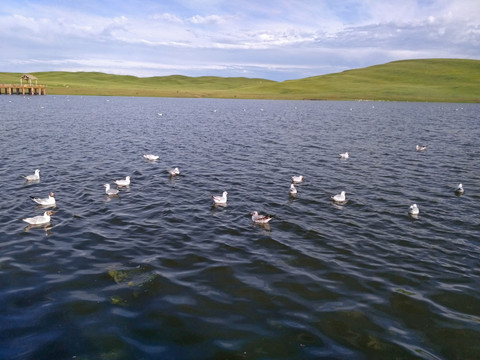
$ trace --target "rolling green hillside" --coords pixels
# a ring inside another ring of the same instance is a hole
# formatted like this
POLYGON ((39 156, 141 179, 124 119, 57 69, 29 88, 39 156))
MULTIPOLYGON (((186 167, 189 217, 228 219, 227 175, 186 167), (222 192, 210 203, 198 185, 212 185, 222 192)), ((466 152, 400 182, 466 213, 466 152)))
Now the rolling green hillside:
POLYGON ((480 61, 474 60, 429 59, 431 60, 412 60, 398 61, 366 68, 346 71, 340 73, 321 76, 292 81, 287 81, 280 84, 280 92, 290 94, 303 93, 306 98, 319 99, 357 99, 380 100, 421 101, 470 102, 480 102, 480 61))
MULTIPOLYGON (((47 94, 127 96, 191 97, 232 98, 271 99, 359 100, 433 101, 456 102, 480 102, 480 60, 444 59, 427 59, 397 61, 385 64, 303 79, 278 82, 262 79, 210 77, 189 77, 177 75, 145 78, 90 72, 45 72, 33 73, 41 84, 47 84, 47 94)), ((0 73, 0 83, 18 83, 21 73, 0 73)))

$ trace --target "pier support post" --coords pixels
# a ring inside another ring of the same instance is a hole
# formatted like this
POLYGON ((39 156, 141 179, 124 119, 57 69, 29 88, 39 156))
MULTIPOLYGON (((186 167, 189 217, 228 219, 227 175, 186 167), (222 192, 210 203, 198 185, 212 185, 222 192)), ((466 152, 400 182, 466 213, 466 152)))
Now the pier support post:
POLYGON ((4 94, 7 95, 17 94, 18 95, 46 95, 46 85, 29 85, 7 84, 0 84, 0 95, 4 94))

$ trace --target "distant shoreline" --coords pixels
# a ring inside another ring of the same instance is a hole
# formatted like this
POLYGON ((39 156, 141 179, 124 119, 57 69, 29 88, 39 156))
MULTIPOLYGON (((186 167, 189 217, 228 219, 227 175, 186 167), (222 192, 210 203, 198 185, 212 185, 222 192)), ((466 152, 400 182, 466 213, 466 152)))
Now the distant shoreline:
MULTIPOLYGON (((279 82, 263 79, 241 78, 227 78, 207 76, 193 77, 178 75, 145 78, 123 75, 116 75, 94 72, 39 72, 33 73, 38 79, 38 83, 47 85, 47 95, 79 95, 190 98, 264 99, 273 100, 318 100, 395 101, 464 103, 480 103, 480 60, 454 59, 422 59, 397 61, 365 68, 295 80, 279 82)), ((22 73, 0 73, 0 83, 6 84, 17 83, 22 73)))

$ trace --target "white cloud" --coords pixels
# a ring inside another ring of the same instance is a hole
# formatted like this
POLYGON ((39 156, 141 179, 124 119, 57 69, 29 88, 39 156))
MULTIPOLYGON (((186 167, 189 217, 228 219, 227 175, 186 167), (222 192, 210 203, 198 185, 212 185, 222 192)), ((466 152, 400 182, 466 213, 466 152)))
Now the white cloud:
POLYGON ((169 13, 165 13, 161 14, 154 14, 151 19, 158 20, 173 23, 181 24, 183 22, 181 18, 173 14, 169 13))
MULTIPOLYGON (((39 0, 30 0, 31 7, 23 8, 12 3, 4 6, 0 15, 2 52, 7 52, 18 58, 37 60, 23 63, 42 70, 55 70, 61 60, 64 68, 80 68, 128 72, 132 74, 179 69, 188 75, 204 70, 229 73, 244 64, 249 74, 260 74, 262 68, 271 76, 276 70, 280 76, 297 73, 298 77, 310 72, 353 68, 410 57, 457 57, 480 58, 480 21, 476 15, 480 13, 480 0, 432 0, 428 1, 412 0, 395 1, 353 0, 334 2, 323 0, 278 0, 273 7, 271 2, 244 1, 241 7, 223 0, 178 0, 159 5, 155 2, 149 3, 148 13, 141 7, 120 1, 118 7, 94 13, 70 4, 56 7, 46 6, 39 0), (92 59, 100 59, 90 63, 84 60, 86 55, 92 59)), ((0 64, 11 64, 7 71, 22 71, 3 58, 0 64)))
POLYGON ((217 15, 211 15, 205 16, 195 15, 189 19, 190 22, 194 24, 206 25, 217 24, 221 24, 225 22, 223 18, 221 16, 217 15))

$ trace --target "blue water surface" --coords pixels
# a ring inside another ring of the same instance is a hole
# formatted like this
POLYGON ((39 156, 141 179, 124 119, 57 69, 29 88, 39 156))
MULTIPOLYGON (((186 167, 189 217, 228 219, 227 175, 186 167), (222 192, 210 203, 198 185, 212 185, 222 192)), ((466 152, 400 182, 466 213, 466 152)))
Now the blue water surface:
POLYGON ((480 164, 480 104, 282 101, 151 98, 0 95, 0 226, 0 359, 480 359, 480 164), (57 201, 50 225, 32 228, 20 219, 43 214, 45 210, 35 204, 29 196, 46 197, 53 190, 57 201), (114 197, 106 196, 103 185, 131 175, 131 185, 114 197), (275 217, 268 225, 255 225, 250 218, 252 210, 275 217), (288 195, 292 175, 305 175, 295 198, 288 195), (211 195, 218 195, 228 190, 227 206, 213 206, 211 195), (39 168, 41 181, 28 184, 22 177, 39 168), (348 195, 346 204, 333 204, 331 196, 343 190, 348 195), (408 215, 408 207, 415 202, 421 210, 417 219, 408 215), (178 165, 181 175, 171 178, 167 171, 178 165), (453 190, 462 182, 466 192, 458 197, 453 190), (158 161, 147 161, 142 154, 159 154, 158 161), (427 145, 427 151, 416 152, 416 144, 427 145), (349 160, 338 156, 348 150, 349 160))

